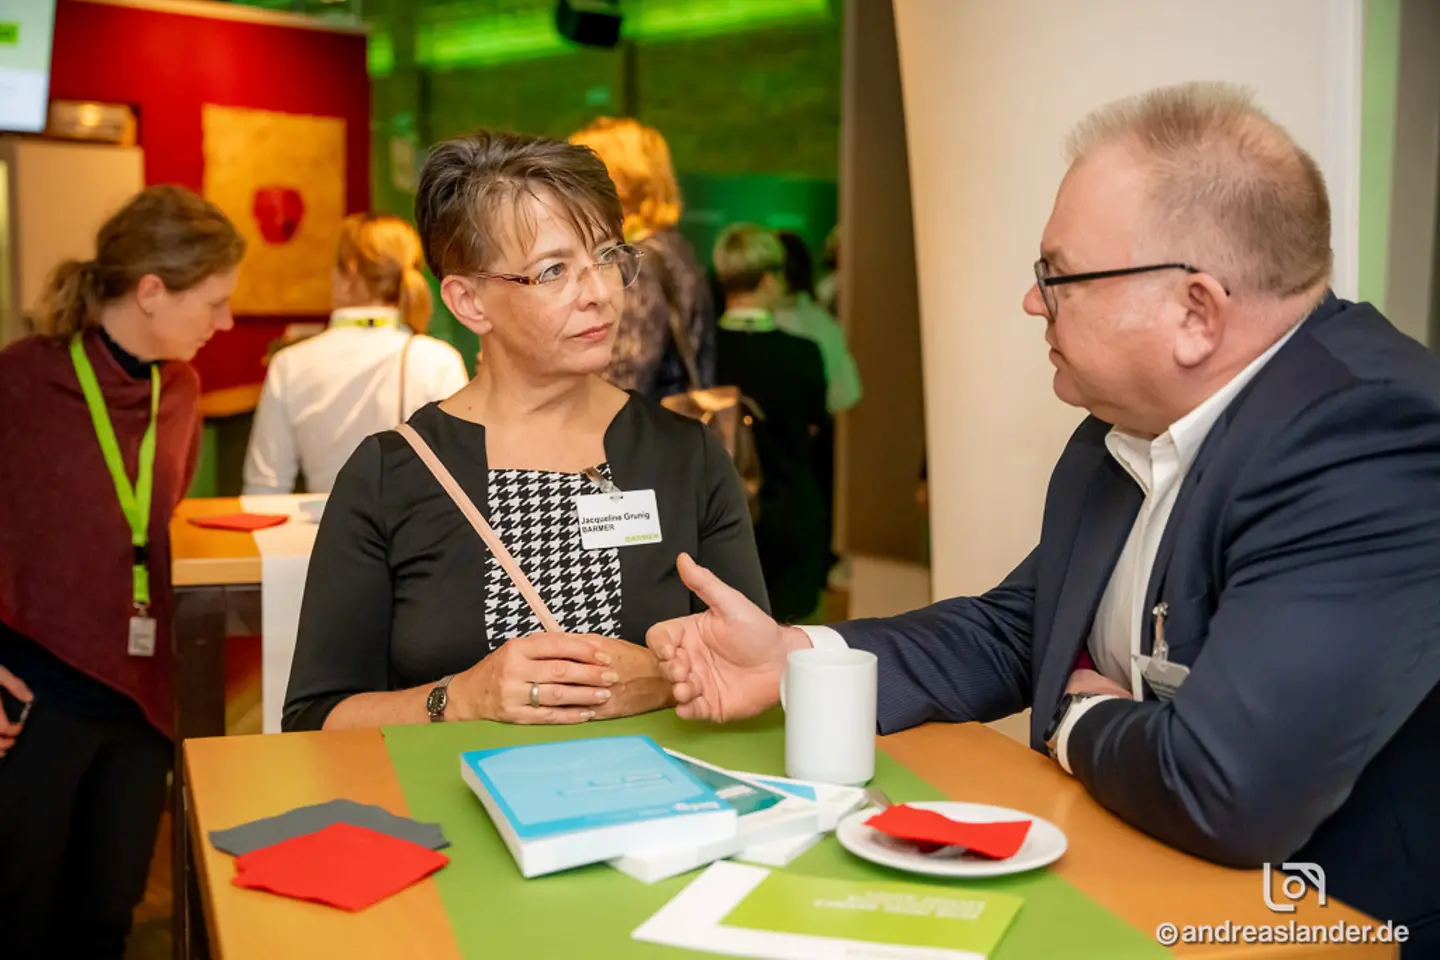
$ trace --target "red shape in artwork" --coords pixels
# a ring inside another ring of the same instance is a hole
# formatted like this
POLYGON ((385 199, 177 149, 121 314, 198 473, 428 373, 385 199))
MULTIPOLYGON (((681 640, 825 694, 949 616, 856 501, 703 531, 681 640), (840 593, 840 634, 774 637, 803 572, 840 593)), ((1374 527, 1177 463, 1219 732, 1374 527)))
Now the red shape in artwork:
POLYGON ((252 213, 266 243, 278 245, 289 241, 295 235, 304 216, 304 202, 299 190, 289 187, 274 185, 255 189, 252 213))

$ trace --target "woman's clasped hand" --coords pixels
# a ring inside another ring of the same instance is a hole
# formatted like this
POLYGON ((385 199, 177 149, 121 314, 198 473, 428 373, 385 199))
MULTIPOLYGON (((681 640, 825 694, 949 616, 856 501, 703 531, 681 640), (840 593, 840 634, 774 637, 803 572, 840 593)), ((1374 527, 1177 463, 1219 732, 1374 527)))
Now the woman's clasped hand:
POLYGON ((510 639, 474 666, 450 681, 447 717, 457 720, 486 720, 522 724, 574 724, 597 718, 624 716, 673 704, 670 685, 662 674, 655 656, 648 649, 618 639, 594 635, 540 633, 510 639))

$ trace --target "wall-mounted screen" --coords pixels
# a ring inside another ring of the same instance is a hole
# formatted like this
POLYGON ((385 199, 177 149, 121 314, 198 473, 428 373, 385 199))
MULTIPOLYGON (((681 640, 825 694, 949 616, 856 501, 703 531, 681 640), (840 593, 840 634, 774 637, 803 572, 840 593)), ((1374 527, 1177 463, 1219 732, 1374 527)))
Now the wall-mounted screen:
POLYGON ((56 0, 8 0, 0 5, 0 131, 41 132, 46 123, 56 0))

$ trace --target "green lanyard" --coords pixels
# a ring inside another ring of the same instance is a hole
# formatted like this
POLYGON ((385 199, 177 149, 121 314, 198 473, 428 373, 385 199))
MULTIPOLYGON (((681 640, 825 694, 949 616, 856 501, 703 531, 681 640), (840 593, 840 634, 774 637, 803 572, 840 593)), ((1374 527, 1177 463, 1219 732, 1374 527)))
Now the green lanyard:
POLYGON ((84 350, 81 335, 77 334, 71 341, 70 353, 105 461, 109 469, 122 510, 130 526, 134 551, 133 576, 133 602, 142 616, 147 613, 150 600, 149 572, 147 566, 148 527, 150 522, 156 440, 156 425, 160 392, 160 377, 157 367, 151 367, 151 400, 150 421, 142 439, 139 452, 138 476, 134 487, 127 475, 112 423, 92 366, 84 350))

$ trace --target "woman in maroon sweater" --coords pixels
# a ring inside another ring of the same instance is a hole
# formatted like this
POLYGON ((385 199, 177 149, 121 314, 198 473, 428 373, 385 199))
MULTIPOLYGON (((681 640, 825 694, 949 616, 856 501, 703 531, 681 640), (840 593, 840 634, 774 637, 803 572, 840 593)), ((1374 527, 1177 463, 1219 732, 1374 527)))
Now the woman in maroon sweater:
POLYGON ((229 303, 245 241, 217 208, 181 187, 151 187, 135 197, 99 230, 96 259, 60 265, 36 320, 37 334, 0 350, 0 751, 0 948, 6 957, 122 957, 134 907, 142 898, 171 760, 171 600, 168 523, 194 472, 199 428, 197 376, 188 362, 215 331, 232 327, 229 303))

